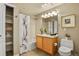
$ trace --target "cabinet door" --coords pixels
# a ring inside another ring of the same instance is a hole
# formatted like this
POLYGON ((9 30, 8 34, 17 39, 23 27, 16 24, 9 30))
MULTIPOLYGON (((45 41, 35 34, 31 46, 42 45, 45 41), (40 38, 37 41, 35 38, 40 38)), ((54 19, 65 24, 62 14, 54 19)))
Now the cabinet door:
POLYGON ((42 48, 42 37, 41 36, 37 36, 36 39, 36 44, 37 48, 43 49, 42 48))
POLYGON ((1 3, 0 4, 0 56, 4 56, 5 54, 5 5, 1 3))
POLYGON ((43 50, 50 54, 52 54, 52 39, 44 37, 43 40, 43 50))
POLYGON ((54 43, 58 43, 58 38, 52 38, 52 42, 53 54, 54 56, 57 52, 57 48, 58 50, 57 45, 56 47, 54 43))

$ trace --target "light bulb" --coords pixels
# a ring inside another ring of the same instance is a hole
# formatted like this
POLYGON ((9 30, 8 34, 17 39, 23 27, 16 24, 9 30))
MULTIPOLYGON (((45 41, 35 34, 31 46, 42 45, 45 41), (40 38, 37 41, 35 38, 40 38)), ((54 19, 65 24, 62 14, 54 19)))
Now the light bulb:
POLYGON ((51 14, 52 13, 48 13, 49 17, 51 14))
POLYGON ((50 17, 48 14, 47 17, 50 17))
POLYGON ((40 16, 43 18, 44 16, 45 15, 40 16))
POLYGON ((56 11, 52 11, 53 16, 55 12, 56 11))
POLYGON ((52 12, 50 16, 52 17, 53 16, 52 12))
POLYGON ((54 11, 51 13, 56 16, 58 14, 56 13, 58 12, 54 11))
POLYGON ((47 16, 49 15, 45 14, 45 18, 47 18, 47 16))
POLYGON ((55 17, 57 14, 58 13, 54 13, 55 17))

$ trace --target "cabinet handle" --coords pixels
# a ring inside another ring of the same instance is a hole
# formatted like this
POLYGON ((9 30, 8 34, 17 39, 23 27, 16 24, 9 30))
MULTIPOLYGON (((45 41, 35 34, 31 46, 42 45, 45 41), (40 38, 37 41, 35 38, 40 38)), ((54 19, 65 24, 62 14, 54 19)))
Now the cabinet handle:
POLYGON ((59 44, 55 43, 54 42, 54 46, 57 46, 59 44))
POLYGON ((49 45, 53 46, 57 46, 59 44, 55 43, 49 43, 49 45))
POLYGON ((2 36, 1 34, 0 37, 2 36))

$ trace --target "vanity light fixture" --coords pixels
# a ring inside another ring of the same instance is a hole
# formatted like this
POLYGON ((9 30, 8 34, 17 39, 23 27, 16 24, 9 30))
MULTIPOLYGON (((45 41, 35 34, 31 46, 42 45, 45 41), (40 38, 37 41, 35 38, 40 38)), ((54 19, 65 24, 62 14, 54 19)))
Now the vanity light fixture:
POLYGON ((56 10, 48 13, 43 14, 41 17, 43 18, 47 18, 52 17, 58 15, 58 11, 56 10))

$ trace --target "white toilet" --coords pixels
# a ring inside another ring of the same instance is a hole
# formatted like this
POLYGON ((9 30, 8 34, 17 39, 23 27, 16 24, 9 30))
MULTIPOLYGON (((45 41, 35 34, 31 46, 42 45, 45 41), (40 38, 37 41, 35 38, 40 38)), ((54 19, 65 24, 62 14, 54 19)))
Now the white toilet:
POLYGON ((73 51, 73 40, 71 40, 61 39, 60 46, 58 51, 61 56, 70 56, 71 55, 71 51, 73 51))

